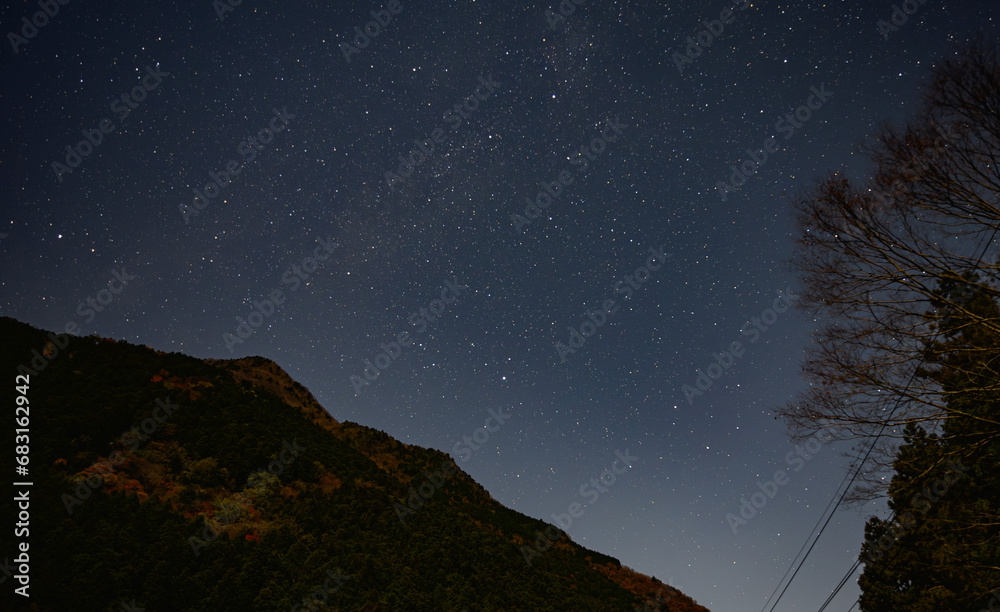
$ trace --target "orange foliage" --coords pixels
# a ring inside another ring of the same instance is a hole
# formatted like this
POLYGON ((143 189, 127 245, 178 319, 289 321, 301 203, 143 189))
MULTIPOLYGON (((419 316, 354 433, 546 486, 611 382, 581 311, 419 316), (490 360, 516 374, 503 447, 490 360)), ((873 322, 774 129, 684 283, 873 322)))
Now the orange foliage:
POLYGON ((650 601, 657 602, 669 602, 668 608, 655 608, 658 609, 668 609, 672 612, 710 612, 705 608, 699 605, 690 598, 679 591, 654 579, 636 572, 626 566, 617 567, 611 563, 600 565, 591 563, 592 567, 620 586, 650 601))
POLYGON ((332 472, 324 472, 320 477, 318 482, 320 489, 326 493, 329 493, 335 490, 341 486, 341 482, 332 472))
POLYGON ((188 391, 189 397, 192 402, 200 399, 202 393, 196 389, 201 388, 205 388, 214 386, 211 382, 204 377, 194 377, 182 378, 179 376, 170 376, 168 371, 162 369, 158 374, 153 376, 152 382, 163 382, 164 387, 168 389, 178 389, 188 391))

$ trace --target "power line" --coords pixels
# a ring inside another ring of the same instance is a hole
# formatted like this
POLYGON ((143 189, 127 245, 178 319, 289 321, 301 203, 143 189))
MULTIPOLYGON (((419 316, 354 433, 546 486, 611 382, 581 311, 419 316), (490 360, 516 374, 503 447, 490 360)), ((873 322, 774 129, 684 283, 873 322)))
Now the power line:
POLYGON ((831 508, 842 486, 849 476, 850 472, 846 472, 844 477, 824 511, 814 527, 810 530, 809 535, 804 543, 800 548, 789 567, 777 585, 767 599, 767 601, 761 611, 761 612, 765 612, 772 600, 771 599, 781 586, 785 579, 795 566, 798 558, 806 548, 813 534, 826 515, 826 514, 831 508))
MULTIPOLYGON (((818 612, 823 612, 832 600, 846 584, 847 581, 861 563, 859 558, 831 594, 818 612)), ((986 248, 984 248, 976 263, 973 267, 973 271, 978 271, 981 263, 986 254, 986 248)), ((989 244, 993 242, 998 232, 1000 232, 1000 226, 994 231, 987 245, 987 249, 989 244)), ((860 603, 860 595, 848 611, 850 612, 860 603)), ((897 513, 893 512, 886 522, 891 523, 897 513)), ((940 333, 940 328, 935 334, 931 342, 933 343, 937 338, 940 333)), ((899 553, 898 549, 893 551, 890 561, 899 553)), ((924 360, 924 354, 918 363, 918 369, 924 360)), ((982 243, 976 246, 978 250, 982 243)))
MULTIPOLYGON (((823 523, 812 544, 809 548, 798 567, 781 593, 775 601, 771 608, 771 612, 775 609, 775 607, 794 580, 799 570, 803 567, 806 560, 833 517, 836 509, 846 496, 861 470, 864 464, 867 460, 885 429, 889 421, 894 415, 902 400, 898 399, 896 404, 884 423, 883 422, 871 445, 858 465, 847 486, 839 496, 835 493, 834 499, 837 499, 834 509, 823 523)), ((907 387, 911 383, 916 374, 919 364, 918 364, 907 383, 907 387)), ((922 363, 923 357, 919 362, 922 363)))
POLYGON ((842 588, 846 585, 849 580, 857 570, 861 563, 860 559, 853 564, 851 568, 840 581, 833 591, 824 602, 818 612, 824 612, 842 588))
MULTIPOLYGON (((834 512, 849 492, 851 486, 856 479, 868 458, 891 420, 902 403, 903 397, 899 396, 895 404, 888 417, 882 423, 872 442, 861 461, 859 462, 847 487, 838 495, 836 492, 833 499, 837 499, 834 509, 834 512)), ((825 530, 833 516, 833 511, 823 524, 802 560, 784 588, 774 601, 771 607, 771 612, 773 612, 778 603, 792 583, 821 536, 825 530)), ((981 254, 972 268, 973 272, 979 271, 979 268, 989 246, 995 239, 998 232, 1000 232, 1000 225, 995 230, 983 249, 981 254)), ((825 609, 834 596, 842 589, 849 577, 861 563, 860 558, 853 566, 846 579, 843 579, 828 599, 822 606, 821 611, 825 609)), ((913 370, 906 384, 906 388, 909 388, 915 378, 917 373, 925 360, 926 354, 922 352, 916 366, 913 370)), ((935 332, 931 339, 930 343, 933 344, 941 333, 940 326, 935 332)), ((871 308, 871 303, 866 304, 876 321, 878 320, 871 308)), ((825 509, 816 525, 823 521, 823 516, 827 512, 825 509)), ((815 531, 815 525, 809 536, 807 536, 806 543, 812 538, 812 531, 815 531)), ((767 603, 763 608, 767 609, 767 603)), ((831 506, 828 504, 827 509, 831 506)), ((854 605, 857 605, 857 600, 854 605)))

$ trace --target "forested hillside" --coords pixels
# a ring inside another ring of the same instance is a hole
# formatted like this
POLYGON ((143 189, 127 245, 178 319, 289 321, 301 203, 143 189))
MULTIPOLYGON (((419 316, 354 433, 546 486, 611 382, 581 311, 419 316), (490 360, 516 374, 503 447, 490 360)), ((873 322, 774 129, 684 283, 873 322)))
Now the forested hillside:
MULTIPOLYGON (((331 418, 307 390, 267 359, 204 360, 95 337, 56 336, 5 317, 0 320, 0 337, 4 337, 3 367, 11 396, 15 374, 27 375, 30 412, 30 601, 3 588, 4 609, 47 610, 291 610, 465 610, 620 610, 706 611, 674 588, 625 568, 615 559, 579 546, 554 527, 501 506, 444 453, 400 443, 383 432, 331 418)), ((2 515, 12 524, 17 510, 11 494, 0 500, 2 515)), ((13 457, 10 435, 5 448, 13 457)))

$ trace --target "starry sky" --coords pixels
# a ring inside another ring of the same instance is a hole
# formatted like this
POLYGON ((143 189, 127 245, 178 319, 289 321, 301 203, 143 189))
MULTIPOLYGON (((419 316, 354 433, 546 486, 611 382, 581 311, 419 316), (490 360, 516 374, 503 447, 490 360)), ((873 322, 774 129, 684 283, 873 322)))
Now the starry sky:
MULTIPOLYGON (((577 541, 680 588, 714 612, 762 609, 841 481, 850 449, 825 445, 801 459, 773 410, 804 387, 798 369, 815 323, 776 298, 797 291, 791 270, 790 199, 835 169, 863 179, 869 167, 859 147, 884 121, 903 122, 915 111, 929 69, 981 33, 996 37, 1000 6, 988 1, 911 2, 888 29, 897 2, 691 2, 603 1, 538 5, 492 1, 283 3, 265 1, 169 3, 139 1, 124 3, 69 2, 47 17, 35 2, 3 3, 0 94, 8 125, 0 138, 0 313, 45 328, 97 334, 202 357, 268 356, 311 390, 334 417, 381 429, 402 441, 448 451, 498 502, 548 522, 576 501, 587 505, 566 531, 577 541), (725 517, 783 468, 789 478, 735 534, 725 517), (767 148, 767 158, 736 188, 736 167, 767 148), (619 453, 628 456, 629 470, 609 479, 619 453), (601 487, 580 488, 605 474, 601 487)), ((816 610, 857 556, 866 516, 886 512, 877 504, 839 511, 777 610, 816 610)), ((853 580, 829 609, 847 611, 859 593, 853 580)))

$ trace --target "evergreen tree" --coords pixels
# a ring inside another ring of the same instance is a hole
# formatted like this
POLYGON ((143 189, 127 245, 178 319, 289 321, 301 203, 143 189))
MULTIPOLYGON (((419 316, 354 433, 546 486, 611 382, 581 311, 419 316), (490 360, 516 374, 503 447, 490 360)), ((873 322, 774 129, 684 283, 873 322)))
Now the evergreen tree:
POLYGON ((929 318, 937 321, 935 338, 925 343, 924 364, 916 374, 940 386, 945 417, 937 431, 928 431, 918 424, 908 423, 894 466, 895 474, 889 487, 889 506, 894 514, 889 520, 869 519, 861 556, 866 568, 859 581, 862 589, 861 610, 867 612, 906 610, 916 612, 968 612, 986 608, 994 590, 1000 588, 1000 473, 995 469, 1000 462, 1000 423, 997 418, 999 399, 988 390, 1000 381, 1000 335, 993 331, 1000 320, 1000 311, 987 286, 971 272, 941 282, 929 318))

